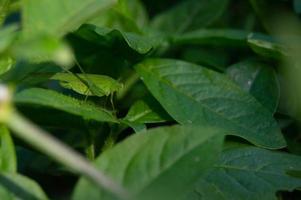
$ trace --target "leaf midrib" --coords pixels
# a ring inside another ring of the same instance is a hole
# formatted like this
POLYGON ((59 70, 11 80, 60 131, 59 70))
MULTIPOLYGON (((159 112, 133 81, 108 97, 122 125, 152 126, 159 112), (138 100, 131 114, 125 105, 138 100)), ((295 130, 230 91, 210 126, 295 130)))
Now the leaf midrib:
MULTIPOLYGON (((255 134, 258 133, 255 131, 254 133, 249 127, 245 127, 240 124, 235 122, 236 121, 232 121, 221 114, 216 112, 206 105, 203 104, 195 99, 190 95, 189 95, 182 91, 178 89, 177 89, 176 85, 173 84, 169 81, 162 78, 160 74, 155 73, 152 69, 149 69, 149 67, 145 65, 144 65, 143 69, 148 69, 147 71, 151 74, 153 74, 153 76, 158 77, 161 82, 164 83, 172 88, 177 92, 187 97, 201 106, 216 114, 222 118, 232 123, 238 127, 239 127, 248 132, 255 134)), ((239 135, 241 137, 246 139, 245 136, 239 135)), ((170 64, 163 64, 166 65, 168 68, 170 64)), ((253 141, 252 141, 254 143, 258 143, 253 141)))

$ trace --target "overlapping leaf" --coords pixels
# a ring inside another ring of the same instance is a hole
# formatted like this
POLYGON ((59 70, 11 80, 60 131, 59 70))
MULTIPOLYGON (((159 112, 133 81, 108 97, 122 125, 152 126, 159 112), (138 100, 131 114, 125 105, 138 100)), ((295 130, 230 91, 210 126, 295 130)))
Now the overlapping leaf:
POLYGON ((148 23, 148 16, 146 10, 140 0, 119 0, 113 7, 101 13, 96 17, 92 19, 89 23, 102 27, 106 27, 119 30, 120 31, 139 33, 142 33, 143 29, 148 23))
POLYGON ((221 199, 228 200, 236 200, 259 199, 274 200, 279 199, 275 196, 277 191, 290 191, 301 187, 301 179, 290 175, 294 171, 298 171, 301 167, 301 157, 284 153, 274 152, 253 147, 242 147, 238 148, 231 148, 223 152, 219 161, 207 177, 199 181, 196 187, 195 192, 188 197, 189 200, 200 199, 205 199, 216 200, 221 199))
POLYGON ((248 37, 248 41, 247 39, 249 45, 254 52, 264 57, 278 59, 282 58, 282 57, 287 55, 287 52, 285 51, 285 47, 277 42, 276 42, 274 38, 266 35, 260 34, 251 33, 248 37))
POLYGON ((279 83, 275 71, 270 67, 263 63, 253 60, 248 60, 232 65, 227 69, 227 73, 231 78, 233 80, 245 90, 251 94, 261 103, 273 113, 275 112, 278 105, 280 94, 279 83))
POLYGON ((178 45, 182 44, 197 45, 215 45, 222 46, 220 45, 229 46, 246 46, 246 42, 248 34, 248 31, 229 29, 199 29, 201 30, 197 30, 183 34, 179 35, 173 37, 172 42, 174 44, 178 45))
POLYGON ((115 40, 117 39, 122 40, 132 49, 137 52, 141 54, 145 54, 149 52, 153 47, 152 41, 147 37, 133 33, 119 31, 117 30, 100 27, 95 26, 90 24, 87 24, 83 26, 75 33, 79 36, 89 41, 93 42, 97 44, 106 45, 112 45, 115 40))
POLYGON ((14 98, 14 102, 18 104, 25 104, 43 106, 52 108, 70 113, 75 115, 80 116, 88 120, 95 120, 101 122, 113 122, 118 123, 117 119, 108 111, 102 108, 92 104, 82 101, 76 99, 59 93, 51 90, 36 88, 29 88, 31 89, 24 90, 16 94, 14 98))
POLYGON ((11 54, 16 58, 20 60, 27 60, 28 62, 35 63, 49 62, 52 61, 65 68, 69 68, 73 65, 74 59, 73 53, 69 46, 64 42, 52 36, 40 35, 33 38, 27 39, 22 38, 11 47, 11 54), (27 50, 30 49, 30 51, 27 50))
POLYGON ((135 68, 150 91, 172 117, 181 124, 191 124, 206 125, 208 124, 224 128, 228 130, 228 134, 240 136, 257 145, 268 148, 281 148, 286 145, 285 141, 278 126, 271 113, 265 108, 253 97, 245 92, 227 77, 218 73, 196 65, 181 61, 165 59, 151 59, 138 64, 135 68))
POLYGON ((130 109, 127 115, 124 119, 130 121, 130 122, 141 123, 152 123, 165 122, 168 117, 163 111, 153 110, 155 109, 151 106, 153 105, 147 104, 150 102, 146 102, 142 100, 140 100, 133 104, 133 105, 130 109))
POLYGON ((0 33, 0 51, 1 53, 6 50, 6 49, 10 47, 10 46, 14 41, 17 35, 16 29, 17 31, 17 27, 18 29, 17 25, 8 25, 10 26, 2 27, 1 26, 0 33))
POLYGON ((4 57, 0 58, 0 75, 4 74, 5 73, 9 70, 10 70, 14 63, 14 60, 10 57, 4 57))
MULTIPOLYGON (((105 152, 95 161, 98 168, 103 170, 117 181, 126 187, 133 196, 133 199, 145 200, 156 199, 181 199, 187 192, 191 191, 193 185, 198 178, 203 175, 214 162, 217 157, 222 145, 224 131, 209 127, 176 126, 172 127, 163 127, 147 131, 141 134, 137 134, 127 139, 113 148, 105 152)), ((73 200, 92 199, 117 199, 108 194, 96 188, 87 181, 82 178, 76 187, 73 200)))
POLYGON ((16 200, 20 199, 25 200, 46 200, 48 199, 46 195, 40 186, 34 181, 26 177, 19 174, 13 173, 0 173, 0 198, 4 200, 16 200))
POLYGON ((47 200, 48 198, 38 184, 34 181, 26 177, 16 173, 17 169, 17 165, 15 148, 12 139, 8 130, 5 126, 1 125, 0 128, 0 199, 11 200, 23 199, 26 200, 47 200))
POLYGON ((171 119, 166 112, 162 109, 160 105, 150 97, 147 99, 143 100, 139 100, 133 104, 125 117, 123 118, 123 122, 124 122, 129 125, 137 132, 140 130, 145 129, 145 124, 152 123, 157 123, 170 121, 171 119))
POLYGON ((176 5, 169 10, 162 13, 162 14, 155 17, 152 23, 153 27, 157 28, 158 30, 163 31, 174 34, 175 33, 180 33, 201 28, 203 28, 208 25, 214 21, 223 14, 223 13, 227 7, 228 0, 213 0, 209 1, 203 0, 185 0, 176 5))
POLYGON ((0 127, 0 171, 3 172, 16 172, 17 168, 16 154, 13 142, 9 132, 7 128, 2 125, 0 127))
POLYGON ((98 13, 108 8, 114 4, 117 0, 84 0, 86 1, 78 0, 38 0, 40 1, 32 0, 23 0, 22 8, 24 33, 26 37, 32 37, 41 33, 51 34, 54 35, 61 36, 69 32, 74 30, 89 19, 98 13))

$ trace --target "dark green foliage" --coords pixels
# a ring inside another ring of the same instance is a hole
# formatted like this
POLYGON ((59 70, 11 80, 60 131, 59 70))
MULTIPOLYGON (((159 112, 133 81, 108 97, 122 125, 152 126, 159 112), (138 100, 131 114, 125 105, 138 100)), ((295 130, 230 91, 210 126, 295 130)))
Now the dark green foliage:
POLYGON ((0 0, 0 200, 58 199, 91 200, 107 199, 160 200, 220 200, 255 200, 300 199, 301 179, 300 121, 301 105, 301 54, 301 5, 300 0, 254 0, 244 1, 222 0, 33 0, 0 0), (82 171, 63 162, 69 158, 62 152, 58 161, 49 155, 40 154, 37 150, 48 152, 50 138, 36 142, 10 136, 20 130, 4 119, 7 114, 4 99, 3 87, 8 87, 12 90, 11 112, 16 110, 46 131, 87 158, 84 163, 90 163, 112 180, 109 186, 96 183, 82 171), (115 183, 125 191, 119 193, 112 189, 115 183))

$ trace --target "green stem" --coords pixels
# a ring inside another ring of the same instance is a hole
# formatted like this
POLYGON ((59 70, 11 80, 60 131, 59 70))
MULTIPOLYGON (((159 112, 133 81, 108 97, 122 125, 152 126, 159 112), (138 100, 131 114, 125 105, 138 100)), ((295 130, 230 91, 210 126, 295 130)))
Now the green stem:
POLYGON ((88 158, 90 161, 94 161, 95 159, 94 144, 90 143, 92 144, 88 144, 90 145, 86 148, 86 154, 88 158))
POLYGON ((107 190, 115 195, 121 199, 128 199, 128 195, 124 188, 118 184, 114 182, 111 178, 107 176, 102 172, 98 170, 92 165, 86 159, 69 147, 49 134, 32 123, 15 111, 12 111, 8 120, 6 121, 8 126, 14 131, 15 135, 29 143, 33 146, 53 159, 69 168, 74 171, 84 176, 92 181, 102 188, 107 190))
POLYGON ((123 87, 122 90, 120 90, 117 94, 117 99, 120 100, 125 97, 128 92, 133 86, 135 83, 139 81, 139 77, 137 73, 134 72, 133 74, 129 76, 129 77, 125 82, 123 87))

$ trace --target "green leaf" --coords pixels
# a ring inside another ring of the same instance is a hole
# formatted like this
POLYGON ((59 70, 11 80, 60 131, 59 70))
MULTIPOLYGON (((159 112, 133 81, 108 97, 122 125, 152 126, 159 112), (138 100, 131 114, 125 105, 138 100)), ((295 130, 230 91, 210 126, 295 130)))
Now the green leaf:
POLYGON ((287 154, 288 153, 275 152, 253 147, 243 147, 230 149, 223 152, 219 162, 215 166, 208 176, 200 181, 196 186, 195 193, 188 198, 190 200, 209 199, 213 200, 217 199, 232 200, 258 199, 273 200, 277 200, 276 193, 278 191, 291 191, 301 186, 301 179, 289 175, 288 172, 294 170, 298 171, 301 167, 301 157, 287 154))
POLYGON ((193 47, 189 45, 184 50, 181 55, 181 59, 192 63, 199 64, 205 66, 207 66, 216 70, 216 71, 220 71, 223 72, 229 64, 231 58, 229 52, 222 48, 210 48, 207 46, 201 47, 195 46, 197 47, 193 47))
POLYGON ((130 48, 140 54, 145 54, 149 52, 153 47, 153 46, 152 42, 148 37, 139 35, 134 33, 124 32, 112 29, 105 28, 103 27, 99 27, 89 24, 84 24, 75 34, 87 40, 97 44, 101 44, 112 45, 116 39, 120 41, 122 41, 130 48))
POLYGON ((47 62, 52 61, 61 66, 68 68, 72 66, 74 61, 74 57, 72 51, 66 43, 60 40, 55 37, 47 35, 40 35, 33 38, 28 39, 22 38, 12 46, 11 50, 11 54, 15 57, 21 60, 24 59, 30 62, 35 63, 47 62))
MULTIPOLYGON (((297 13, 292 12, 292 1, 273 1, 273 4, 271 1, 267 0, 249 0, 254 10, 260 21, 266 30, 268 32, 274 35, 282 36, 287 34, 292 35, 291 33, 295 34, 296 35, 300 35, 301 31, 300 26, 301 26, 300 19, 296 14, 297 13)), ((296 5, 296 2, 294 2, 294 5, 296 5)))
POLYGON ((287 145, 278 126, 271 113, 250 95, 244 91, 226 76, 194 64, 181 61, 165 59, 149 59, 137 65, 136 70, 150 91, 172 117, 181 124, 186 124, 211 125, 220 127, 228 130, 228 134, 239 136, 259 146, 274 149, 281 148, 287 145))
POLYGON ((199 29, 205 27, 209 25, 221 16, 226 9, 228 4, 228 0, 213 0, 209 1, 203 0, 185 0, 174 6, 170 9, 155 17, 152 23, 153 27, 165 32, 174 34, 175 33, 180 33, 193 30, 199 29))
POLYGON ((48 107, 67 112, 75 115, 80 116, 87 120, 93 120, 101 122, 111 122, 118 123, 118 120, 108 111, 102 108, 87 102, 81 101, 76 99, 56 92, 51 90, 36 88, 30 88, 17 93, 14 97, 14 102, 18 104, 28 104, 48 107))
POLYGON ((149 19, 148 19, 149 17, 146 9, 143 4, 141 0, 122 0, 124 1, 119 1, 123 3, 122 7, 123 13, 135 22, 135 25, 136 23, 138 27, 142 28, 148 25, 149 19))
POLYGON ((275 12, 275 8, 274 4, 270 4, 265 0, 249 0, 250 3, 254 10, 256 14, 260 20, 261 23, 266 30, 270 31, 272 30, 271 23, 272 25, 271 20, 272 20, 270 14, 272 13, 267 12, 269 8, 270 9, 275 12))
MULTIPOLYGON (((210 167, 215 161, 219 154, 222 145, 224 132, 214 128, 208 127, 186 126, 174 126, 172 127, 163 127, 150 130, 141 134, 136 134, 127 139, 109 150, 104 152, 96 161, 96 166, 108 174, 116 181, 123 185, 134 197, 130 199, 146 200, 157 199, 181 199, 187 192, 191 191, 192 187, 199 177, 205 174, 210 167)), ((73 198, 74 200, 91 199, 114 199, 113 197, 97 188, 85 179, 81 179, 76 187, 73 198)))
POLYGON ((100 14, 96 17, 89 21, 89 24, 91 24, 102 27, 106 27, 119 30, 119 31, 132 32, 140 34, 142 33, 142 29, 148 24, 148 16, 146 11, 143 5, 140 1, 141 0, 118 0, 118 3, 113 6, 112 8, 105 11, 100 14))
POLYGON ((280 91, 279 84, 276 73, 271 67, 257 61, 253 60, 247 60, 242 62, 235 64, 231 66, 227 69, 227 73, 231 78, 233 80, 239 85, 240 85, 242 89, 250 93, 261 103, 273 113, 275 112, 278 105, 279 100, 280 96, 280 91))
POLYGON ((262 34, 256 33, 250 33, 247 40, 248 44, 255 53, 264 57, 277 59, 281 59, 282 57, 287 55, 287 54, 283 45, 280 45, 278 41, 277 43, 272 37, 262 34))
POLYGON ((94 16, 98 13, 112 6, 117 0, 84 0, 86 1, 78 0, 38 0, 40 1, 32 0, 22 0, 23 29, 25 37, 33 37, 40 34, 40 33, 44 33, 53 35, 62 36, 67 33, 74 30, 89 19, 94 16))
POLYGON ((123 122, 127 123, 129 125, 137 132, 141 130, 146 129, 145 128, 144 124, 155 123, 160 123, 164 122, 171 121, 170 117, 153 98, 149 97, 148 97, 144 99, 146 100, 139 100, 133 104, 127 114, 123 119, 123 122))
POLYGON ((41 187, 34 181, 26 177, 19 174, 13 173, 0 173, 0 198, 4 200, 20 200, 18 199, 27 200, 46 200, 48 199, 41 187))
MULTIPOLYGON (((6 82, 12 83, 17 84, 15 83, 21 84, 25 84, 28 82, 38 83, 46 80, 44 76, 44 78, 39 78, 35 76, 34 75, 34 74, 41 73, 51 73, 51 74, 62 71, 62 68, 52 63, 32 63, 17 60, 13 66, 5 73, 1 75, 0 76, 1 81, 6 82)), ((49 76, 46 77, 49 78, 49 76)))
POLYGON ((82 80, 86 81, 87 82, 91 82, 98 88, 100 92, 96 95, 100 97, 103 96, 108 96, 113 93, 118 91, 122 88, 122 84, 119 83, 115 80, 108 76, 93 74, 77 74, 78 77, 72 74, 66 73, 58 73, 51 77, 52 80, 56 80, 60 81, 60 84, 65 88, 70 89, 80 94, 84 95, 93 96, 95 95, 82 80))
POLYGON ((231 29, 199 29, 201 30, 197 30, 183 34, 175 36, 172 39, 172 43, 176 45, 184 45, 182 44, 189 45, 216 45, 221 46, 219 45, 230 46, 246 46, 247 44, 247 39, 248 33, 247 31, 231 29))
POLYGON ((169 116, 166 114, 164 110, 160 110, 160 108, 155 107, 157 106, 155 102, 144 100, 138 100, 140 101, 135 102, 132 106, 124 119, 125 120, 127 120, 131 122, 140 123, 154 123, 165 122, 168 120, 170 120, 169 116))
POLYGON ((16 58, 22 60, 27 60, 31 62, 43 62, 52 61, 58 64, 66 67, 70 67, 73 63, 73 55, 71 50, 67 44, 56 37, 45 34, 34 35, 36 36, 31 38, 20 37, 16 37, 20 35, 17 31, 18 25, 8 25, 10 26, 0 29, 0 53, 7 53, 6 57, 11 57, 16 58))
POLYGON ((16 38, 17 34, 17 25, 8 25, 10 26, 2 27, 0 30, 0 53, 1 53, 9 48, 12 44, 16 38))
POLYGON ((8 11, 10 3, 10 0, 0 0, 0 25, 2 25, 4 21, 8 11))
POLYGON ((293 0, 294 5, 294 9, 297 14, 301 14, 301 0, 293 0))
POLYGON ((10 70, 14 63, 14 60, 10 57, 1 57, 0 60, 0 75, 4 74, 5 73, 10 70))
POLYGON ((17 168, 16 154, 13 141, 7 128, 2 125, 0 125, 0 171, 3 172, 16 172, 17 168))

